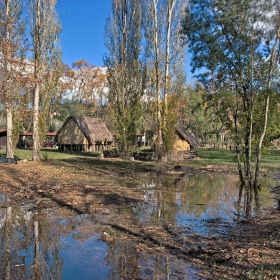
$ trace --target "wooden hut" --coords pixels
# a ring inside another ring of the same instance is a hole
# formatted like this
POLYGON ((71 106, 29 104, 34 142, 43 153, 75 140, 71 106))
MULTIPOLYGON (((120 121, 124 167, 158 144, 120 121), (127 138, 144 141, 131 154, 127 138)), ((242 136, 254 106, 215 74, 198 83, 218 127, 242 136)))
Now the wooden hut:
POLYGON ((200 146, 198 140, 192 132, 188 132, 177 126, 176 125, 175 131, 176 129, 176 139, 174 145, 174 150, 177 151, 186 151, 195 150, 200 146))
POLYGON ((59 149, 63 151, 99 151, 110 150, 114 139, 112 134, 105 125, 104 121, 98 118, 81 117, 69 116, 66 120, 62 126, 58 131, 56 137, 56 141, 59 149))

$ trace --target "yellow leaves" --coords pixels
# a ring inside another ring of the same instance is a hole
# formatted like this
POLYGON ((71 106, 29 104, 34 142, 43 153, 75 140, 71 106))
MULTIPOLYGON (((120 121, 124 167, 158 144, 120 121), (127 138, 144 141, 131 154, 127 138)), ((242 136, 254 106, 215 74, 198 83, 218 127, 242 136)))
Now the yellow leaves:
POLYGON ((100 93, 103 91, 107 83, 107 77, 106 73, 99 68, 89 64, 88 62, 83 59, 77 61, 72 64, 73 69, 66 69, 65 73, 66 87, 71 93, 72 97, 80 101, 91 104, 95 104, 96 103, 100 93))

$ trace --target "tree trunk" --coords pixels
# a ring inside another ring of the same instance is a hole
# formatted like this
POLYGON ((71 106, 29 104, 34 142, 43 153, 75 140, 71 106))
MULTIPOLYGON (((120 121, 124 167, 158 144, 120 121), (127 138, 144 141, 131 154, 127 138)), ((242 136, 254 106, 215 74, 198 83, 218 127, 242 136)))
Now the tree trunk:
POLYGON ((33 161, 37 161, 41 160, 40 153, 40 145, 39 126, 39 85, 37 84, 35 88, 34 95, 34 99, 33 118, 33 157, 33 161))
POLYGON ((164 125, 166 125, 166 119, 168 107, 167 100, 169 84, 169 79, 170 57, 170 43, 171 31, 171 27, 172 15, 176 0, 169 0, 167 10, 168 8, 167 15, 167 22, 166 33, 166 37, 165 64, 164 86, 164 115, 163 117, 164 121, 164 125))
MULTIPOLYGON (((4 88, 6 95, 6 119, 7 131, 6 154, 6 158, 14 158, 13 135, 12 133, 13 129, 13 114, 11 102, 9 101, 11 92, 10 91, 10 87, 9 87, 5 89, 4 88)), ((5 4, 6 24, 7 25, 6 30, 6 36, 5 40, 10 42, 11 38, 11 32, 10 27, 11 29, 10 16, 10 0, 5 0, 5 4)), ((8 74, 6 78, 10 79, 11 66, 10 61, 10 56, 9 51, 6 55, 5 53, 6 59, 6 70, 7 74, 8 74)))
POLYGON ((42 59, 40 54, 43 50, 40 50, 40 46, 42 43, 43 38, 40 37, 40 29, 42 28, 41 23, 40 8, 41 2, 40 0, 36 0, 36 9, 35 13, 36 15, 35 24, 34 31, 35 29, 34 40, 34 65, 35 63, 34 72, 34 76, 36 84, 35 87, 34 91, 33 108, 33 155, 32 157, 33 161, 37 161, 41 160, 40 155, 40 148, 39 125, 39 96, 40 92, 39 79, 42 69, 41 59, 42 59))
POLYGON ((13 128, 13 115, 12 110, 11 110, 9 105, 7 105, 6 110, 7 132, 6 150, 6 158, 14 158, 14 151, 13 136, 12 132, 13 128))
POLYGON ((261 155, 262 144, 266 133, 268 117, 269 106, 270 96, 271 82, 276 63, 277 55, 277 49, 279 44, 280 34, 280 28, 278 28, 271 58, 269 73, 269 75, 266 88, 267 98, 266 96, 265 110, 264 121, 263 130, 258 144, 257 155, 255 172, 254 185, 255 199, 258 200, 259 180, 259 174, 261 155))
POLYGON ((153 0, 153 9, 154 31, 154 40, 155 58, 156 86, 156 90, 157 110, 156 131, 156 149, 159 162, 163 160, 164 153, 163 148, 162 127, 162 119, 161 106, 160 85, 160 74, 159 55, 159 51, 158 30, 158 0, 153 0))

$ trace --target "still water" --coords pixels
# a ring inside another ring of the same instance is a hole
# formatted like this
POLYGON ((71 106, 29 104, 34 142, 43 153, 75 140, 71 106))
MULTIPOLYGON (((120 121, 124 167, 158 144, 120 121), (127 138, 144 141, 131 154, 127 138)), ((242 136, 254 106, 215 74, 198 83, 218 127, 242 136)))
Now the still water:
MULTIPOLYGON (((174 228, 178 229, 186 239, 189 234, 210 235, 217 235, 226 233, 228 228, 236 225, 236 218, 245 214, 242 208, 237 211, 236 202, 238 191, 238 179, 235 175, 212 174, 190 174, 179 177, 169 176, 156 176, 144 179, 128 187, 136 188, 140 196, 136 202, 131 202, 125 207, 116 211, 105 209, 98 213, 83 215, 64 215, 62 209, 46 209, 38 211, 33 203, 11 207, 5 195, 0 196, 0 254, 1 260, 0 279, 127 279, 203 279, 199 270, 193 265, 163 250, 162 254, 139 249, 139 241, 131 239, 125 240, 118 238, 116 231, 108 227, 107 231, 110 235, 115 237, 112 242, 102 238, 105 225, 115 224, 120 219, 125 219, 126 224, 137 227, 170 225, 174 228)), ((269 187, 276 183, 266 180, 261 193, 260 209, 256 210, 252 207, 251 211, 252 215, 275 203, 270 194, 269 187)))

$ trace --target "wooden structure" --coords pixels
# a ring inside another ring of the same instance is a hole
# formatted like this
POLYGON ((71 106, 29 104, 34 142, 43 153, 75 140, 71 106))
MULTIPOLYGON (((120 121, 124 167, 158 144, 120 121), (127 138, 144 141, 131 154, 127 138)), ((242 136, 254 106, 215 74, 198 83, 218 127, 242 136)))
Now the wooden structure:
POLYGON ((176 139, 173 147, 175 151, 186 151, 195 150, 199 147, 200 147, 198 139, 195 136, 192 132, 188 132, 177 126, 176 127, 176 139))
MULTIPOLYGON (((33 132, 28 132, 22 132, 19 136, 19 140, 18 147, 23 148, 29 148, 33 147, 33 132)), ((54 139, 55 139, 57 133, 55 132, 47 132, 46 131, 45 140, 42 144, 43 149, 44 148, 48 147, 52 147, 52 148, 56 146, 54 139)))
MULTIPOLYGON (((29 137, 33 138, 31 137, 33 137, 33 132, 23 132, 20 134, 20 138, 29 137)), ((46 132, 46 136, 47 138, 51 138, 53 140, 57 133, 55 132, 46 132)))
POLYGON ((5 129, 0 129, 0 147, 6 147, 7 135, 7 130, 5 129))
POLYGON ((55 139, 57 143, 58 147, 61 151, 101 151, 110 150, 112 146, 114 139, 112 134, 106 126, 104 121, 98 118, 81 117, 69 116, 66 120, 62 126, 58 131, 55 139))
MULTIPOLYGON (((31 144, 26 146, 27 147, 32 147, 33 139, 32 140, 33 134, 32 132, 22 132, 19 136, 19 141, 17 144, 18 147, 22 148, 21 142, 25 140, 27 142, 31 144)), ((0 129, 0 147, 6 147, 7 135, 7 129, 0 129)), ((55 135, 56 137, 56 132, 46 132, 46 138, 51 141, 54 141, 55 135)))

